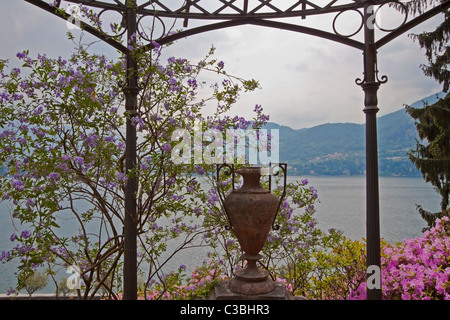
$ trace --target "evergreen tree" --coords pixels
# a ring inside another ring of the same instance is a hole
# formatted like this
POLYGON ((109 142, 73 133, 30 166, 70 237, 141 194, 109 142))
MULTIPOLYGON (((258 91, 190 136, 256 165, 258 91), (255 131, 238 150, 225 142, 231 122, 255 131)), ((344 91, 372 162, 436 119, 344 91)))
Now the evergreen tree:
POLYGON ((416 121, 416 127, 421 141, 417 141, 417 145, 416 149, 409 152, 409 158, 413 163, 421 172, 425 180, 433 185, 442 197, 441 204, 441 211, 436 213, 429 212, 418 205, 419 212, 430 227, 434 226, 435 219, 449 214, 450 172, 450 93, 444 98, 434 104, 419 108, 407 107, 406 110, 416 121))
MULTIPOLYGON (((450 10, 446 10, 443 12, 444 20, 434 31, 411 35, 412 38, 419 43, 420 47, 425 50, 425 54, 428 61, 428 65, 424 64, 420 66, 426 76, 433 78, 441 84, 443 85, 443 91, 446 92, 449 90, 450 78, 450 71, 448 67, 450 63, 450 48, 449 44, 450 30, 450 10)), ((426 12, 429 7, 434 7, 447 0, 412 0, 406 4, 406 7, 412 15, 419 14, 426 12)))
MULTIPOLYGON (((419 212, 429 227, 433 227, 437 218, 450 214, 449 203, 450 179, 450 93, 432 105, 426 105, 422 108, 413 108, 407 105, 406 110, 416 121, 416 127, 421 141, 417 141, 417 149, 409 151, 409 157, 415 166, 420 170, 425 181, 432 183, 441 196, 441 211, 434 213, 428 211, 417 205, 419 212)), ((433 31, 412 35, 413 39, 418 41, 420 47, 425 49, 428 65, 420 65, 425 75, 433 78, 441 84, 445 93, 449 90, 450 74, 448 67, 450 63, 450 47, 448 41, 450 34, 450 10, 445 10, 444 15, 444 21, 433 31)), ((406 5, 408 9, 412 14, 422 13, 430 6, 438 5, 445 0, 413 0, 406 5)))

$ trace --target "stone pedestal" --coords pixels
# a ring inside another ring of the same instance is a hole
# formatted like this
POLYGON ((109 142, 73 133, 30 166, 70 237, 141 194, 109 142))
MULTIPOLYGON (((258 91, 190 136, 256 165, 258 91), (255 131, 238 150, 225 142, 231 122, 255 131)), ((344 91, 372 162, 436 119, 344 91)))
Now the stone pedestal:
POLYGON ((230 289, 230 281, 226 281, 216 286, 210 298, 216 300, 291 300, 292 298, 285 288, 284 284, 279 282, 274 282, 274 288, 271 292, 263 294, 253 295, 242 294, 233 292, 230 289))

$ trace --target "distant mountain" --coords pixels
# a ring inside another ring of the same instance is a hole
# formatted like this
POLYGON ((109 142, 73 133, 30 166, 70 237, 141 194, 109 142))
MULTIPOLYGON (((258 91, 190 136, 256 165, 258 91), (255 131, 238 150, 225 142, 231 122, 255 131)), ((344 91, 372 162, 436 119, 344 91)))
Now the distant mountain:
MULTIPOLYGON (((279 129, 280 155, 280 162, 287 162, 290 174, 345 175, 360 175, 365 173, 365 124, 345 123, 328 123, 309 128, 295 130, 289 127, 268 122, 264 129, 279 129)), ((408 151, 415 148, 418 137, 414 121, 406 112, 404 108, 397 111, 378 118, 378 140, 379 174, 390 176, 420 176, 419 172, 406 156, 408 151)), ((425 98, 412 104, 413 107, 421 107, 425 103, 432 104, 444 95, 440 93, 425 98)))

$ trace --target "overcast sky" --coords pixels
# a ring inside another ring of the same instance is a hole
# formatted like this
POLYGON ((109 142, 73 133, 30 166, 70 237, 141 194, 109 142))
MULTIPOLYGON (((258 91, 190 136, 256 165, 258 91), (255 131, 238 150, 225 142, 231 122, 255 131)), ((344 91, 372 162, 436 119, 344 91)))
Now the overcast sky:
MULTIPOLYGON (((229 29, 215 31, 180 40, 168 49, 167 54, 187 58, 193 61, 201 59, 213 44, 216 49, 216 57, 225 62, 226 70, 231 74, 246 78, 254 78, 260 82, 262 89, 249 94, 243 94, 234 110, 235 114, 250 117, 255 104, 261 104, 271 121, 297 129, 313 126, 329 122, 364 122, 363 103, 364 97, 362 89, 355 84, 355 79, 363 77, 362 56, 361 51, 331 41, 293 32, 254 26, 242 26, 229 29)), ((0 58, 14 60, 17 52, 28 48, 33 56, 39 53, 46 53, 49 57, 69 56, 73 46, 67 39, 66 34, 68 30, 65 21, 50 14, 22 0, 0 0, 0 58)), ((378 53, 378 63, 380 74, 388 76, 389 81, 381 86, 378 94, 379 100, 380 116, 401 109, 404 104, 409 104, 440 91, 442 86, 424 75, 418 66, 426 62, 424 51, 405 34, 380 49, 378 53)), ((410 31, 417 33, 425 30, 430 31, 443 20, 442 14, 410 31)), ((93 49, 110 57, 114 57, 114 50, 105 45, 98 44, 93 49)), ((301 23, 312 27, 316 24, 332 24, 327 20, 304 19, 301 23)), ((377 30, 377 35, 382 36, 381 32, 377 30)))

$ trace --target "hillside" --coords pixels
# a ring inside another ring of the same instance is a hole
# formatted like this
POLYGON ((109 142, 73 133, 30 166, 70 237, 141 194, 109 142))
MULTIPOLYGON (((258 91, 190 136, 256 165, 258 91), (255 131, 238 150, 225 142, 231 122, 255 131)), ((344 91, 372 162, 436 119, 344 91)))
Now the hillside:
MULTIPOLYGON (((280 141, 280 161, 288 163, 290 174, 345 175, 359 175, 365 173, 365 124, 345 123, 328 123, 313 127, 296 130, 270 122, 264 128, 269 129, 278 129, 280 141)), ((406 155, 409 150, 415 148, 417 136, 414 120, 407 114, 404 108, 397 111, 378 118, 378 142, 379 164, 379 174, 389 176, 420 176, 419 172, 409 160, 406 155)), ((431 104, 439 99, 436 94, 410 105, 418 108, 422 106, 424 101, 431 104)))

